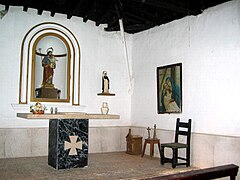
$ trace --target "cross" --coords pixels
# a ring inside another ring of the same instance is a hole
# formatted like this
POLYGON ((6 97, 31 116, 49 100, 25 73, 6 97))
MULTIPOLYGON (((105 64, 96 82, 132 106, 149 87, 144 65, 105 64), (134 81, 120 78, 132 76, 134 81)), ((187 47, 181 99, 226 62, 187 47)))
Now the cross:
POLYGON ((64 150, 70 149, 69 155, 77 155, 77 150, 75 149, 79 149, 82 150, 82 141, 77 142, 77 140, 78 136, 69 136, 70 140, 70 142, 66 141, 64 141, 64 150))
POLYGON ((150 127, 147 128, 148 134, 148 139, 152 138, 150 136, 150 129, 151 131, 150 127))

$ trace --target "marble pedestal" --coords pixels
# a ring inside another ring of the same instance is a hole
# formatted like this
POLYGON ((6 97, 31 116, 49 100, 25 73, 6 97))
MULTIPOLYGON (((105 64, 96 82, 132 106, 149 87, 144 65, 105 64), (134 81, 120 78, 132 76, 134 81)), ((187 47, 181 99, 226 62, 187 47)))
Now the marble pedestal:
POLYGON ((77 168, 87 166, 88 162, 88 128, 89 124, 88 119, 49 119, 49 136, 48 159, 48 164, 53 167, 57 169, 77 168))

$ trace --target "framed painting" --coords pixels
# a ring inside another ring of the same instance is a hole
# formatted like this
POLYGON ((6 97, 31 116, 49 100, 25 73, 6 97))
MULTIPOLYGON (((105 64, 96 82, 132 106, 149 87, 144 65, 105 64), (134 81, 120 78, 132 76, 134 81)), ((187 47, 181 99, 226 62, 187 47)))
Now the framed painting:
POLYGON ((158 114, 169 113, 181 113, 182 111, 182 63, 176 63, 178 64, 166 65, 168 66, 157 67, 157 98, 158 114))

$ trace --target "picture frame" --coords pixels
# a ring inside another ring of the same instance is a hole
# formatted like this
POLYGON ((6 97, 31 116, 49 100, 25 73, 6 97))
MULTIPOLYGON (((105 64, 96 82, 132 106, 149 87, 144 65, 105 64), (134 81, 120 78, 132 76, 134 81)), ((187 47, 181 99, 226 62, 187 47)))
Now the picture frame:
POLYGON ((174 64, 164 66, 158 67, 157 68, 157 108, 158 114, 171 113, 181 113, 182 111, 182 63, 178 63, 174 64))

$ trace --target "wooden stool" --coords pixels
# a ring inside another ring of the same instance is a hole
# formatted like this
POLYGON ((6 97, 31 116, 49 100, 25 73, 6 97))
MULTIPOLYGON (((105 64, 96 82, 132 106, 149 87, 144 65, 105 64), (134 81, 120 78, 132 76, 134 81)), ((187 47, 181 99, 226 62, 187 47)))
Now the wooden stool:
POLYGON ((159 154, 160 152, 160 140, 158 139, 145 139, 143 150, 141 158, 142 157, 144 156, 147 143, 151 144, 150 145, 150 158, 151 156, 151 159, 154 154, 154 144, 158 144, 159 154))

